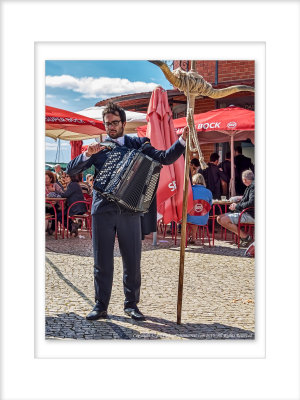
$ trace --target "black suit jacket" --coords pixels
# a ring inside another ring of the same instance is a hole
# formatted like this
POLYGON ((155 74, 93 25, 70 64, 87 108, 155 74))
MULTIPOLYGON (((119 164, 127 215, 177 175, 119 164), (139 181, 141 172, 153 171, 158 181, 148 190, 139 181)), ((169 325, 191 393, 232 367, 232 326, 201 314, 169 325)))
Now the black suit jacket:
MULTIPOLYGON (((77 174, 94 165, 96 170, 100 170, 107 158, 108 150, 104 149, 98 153, 93 155, 85 161, 83 161, 83 153, 72 160, 67 166, 66 173, 69 174, 77 174)), ((185 147, 177 140, 170 148, 165 151, 155 149, 153 146, 149 145, 143 149, 143 153, 148 155, 148 156, 164 165, 168 165, 174 162, 183 154, 185 147)), ((117 207, 113 202, 109 202, 100 195, 101 194, 94 189, 93 193, 92 214, 98 214, 111 209, 116 209, 117 207)), ((126 135, 124 137, 124 147, 138 149, 146 142, 150 142, 148 138, 131 137, 126 135)), ((122 212, 131 214, 131 212, 126 210, 121 210, 122 212)))
POLYGON ((236 172, 236 191, 238 195, 239 195, 243 194, 246 188, 242 181, 242 172, 246 170, 251 169, 254 173, 254 166, 252 163, 251 159, 241 154, 237 155, 234 159, 235 160, 236 172))
POLYGON ((213 198, 214 199, 220 199, 222 193, 221 192, 221 179, 225 181, 225 183, 227 178, 224 172, 220 170, 218 166, 210 162, 208 164, 208 168, 200 172, 204 177, 206 184, 207 189, 208 189, 212 192, 213 198))

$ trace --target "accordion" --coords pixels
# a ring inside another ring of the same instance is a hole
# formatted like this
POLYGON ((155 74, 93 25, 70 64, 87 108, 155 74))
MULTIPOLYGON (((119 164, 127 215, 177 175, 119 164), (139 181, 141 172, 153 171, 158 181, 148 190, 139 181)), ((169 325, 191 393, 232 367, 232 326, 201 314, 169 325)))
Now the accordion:
POLYGON ((141 152, 148 143, 143 144, 140 149, 130 149, 124 146, 121 146, 113 142, 106 141, 100 144, 110 149, 106 160, 102 167, 99 171, 94 180, 94 189, 102 195, 106 199, 113 202, 122 207, 133 212, 138 212, 147 213, 157 190, 161 168, 161 164, 141 152))

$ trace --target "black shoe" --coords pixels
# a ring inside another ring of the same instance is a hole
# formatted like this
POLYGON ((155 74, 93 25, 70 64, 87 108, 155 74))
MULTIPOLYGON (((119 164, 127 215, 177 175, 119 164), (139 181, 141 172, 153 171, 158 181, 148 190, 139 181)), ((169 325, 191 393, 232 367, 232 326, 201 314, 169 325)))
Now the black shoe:
POLYGON ((51 235, 49 236, 53 235, 54 231, 50 228, 47 228, 47 231, 48 235, 51 235))
POLYGON ((71 236, 73 233, 76 238, 78 235, 78 224, 74 222, 72 223, 71 232, 70 230, 71 236))
POLYGON ((144 316, 139 310, 136 306, 135 308, 125 308, 124 310, 125 314, 126 314, 132 318, 132 319, 140 321, 144 321, 146 320, 144 316))
POLYGON ((107 318, 107 309, 99 302, 97 302, 94 307, 93 309, 86 317, 87 320, 96 320, 100 319, 107 318))
POLYGON ((240 244, 244 246, 247 246, 251 243, 252 239, 250 235, 249 235, 245 238, 240 238, 240 244))

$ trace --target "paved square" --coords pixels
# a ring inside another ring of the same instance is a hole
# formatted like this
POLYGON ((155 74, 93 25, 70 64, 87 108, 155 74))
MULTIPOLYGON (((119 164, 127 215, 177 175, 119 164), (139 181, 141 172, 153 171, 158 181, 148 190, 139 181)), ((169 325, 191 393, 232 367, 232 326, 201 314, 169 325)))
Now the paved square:
POLYGON ((141 299, 139 307, 146 317, 146 322, 136 322, 123 314, 123 304, 122 263, 116 239, 114 281, 110 305, 108 311, 109 319, 89 322, 84 318, 94 305, 92 241, 85 232, 81 232, 77 238, 61 239, 55 240, 53 236, 46 236, 46 311, 46 339, 120 339, 127 340, 134 339, 195 340, 254 339, 255 321, 255 262, 253 258, 247 258, 243 256, 245 249, 238 249, 231 241, 215 240, 215 247, 209 248, 208 244, 201 245, 200 241, 186 248, 183 296, 182 316, 181 325, 177 325, 176 319, 180 242, 175 245, 170 236, 164 238, 158 233, 158 246, 152 246, 152 234, 143 241, 141 299))

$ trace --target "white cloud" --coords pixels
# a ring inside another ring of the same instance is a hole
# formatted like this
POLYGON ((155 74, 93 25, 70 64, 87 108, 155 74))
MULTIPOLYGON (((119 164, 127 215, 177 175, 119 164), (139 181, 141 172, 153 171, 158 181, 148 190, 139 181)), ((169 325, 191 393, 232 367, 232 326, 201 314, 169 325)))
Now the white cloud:
MULTIPOLYGON (((58 142, 46 142, 45 145, 45 150, 50 151, 55 151, 57 150, 58 142)), ((61 149, 66 148, 64 149, 68 149, 70 146, 69 142, 65 141, 61 141, 60 143, 61 149)))
POLYGON ((50 94, 46 94, 46 99, 51 99, 57 97, 54 95, 50 94))
POLYGON ((59 76, 46 76, 46 86, 54 88, 64 88, 82 94, 84 98, 104 98, 133 93, 136 93, 152 91, 158 84, 138 81, 133 82, 126 79, 102 77, 98 78, 88 77, 78 78, 68 75, 61 75, 59 76))

